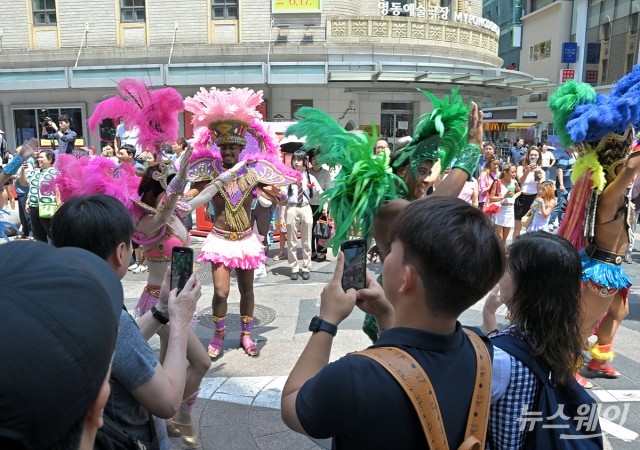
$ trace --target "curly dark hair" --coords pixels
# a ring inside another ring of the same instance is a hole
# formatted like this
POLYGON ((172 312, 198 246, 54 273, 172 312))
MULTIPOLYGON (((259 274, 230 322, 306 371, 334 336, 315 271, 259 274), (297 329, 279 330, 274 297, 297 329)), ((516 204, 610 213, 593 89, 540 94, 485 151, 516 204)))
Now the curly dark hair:
POLYGON ((509 248, 508 267, 514 289, 513 298, 504 300, 509 309, 516 333, 523 337, 531 346, 533 354, 541 356, 550 366, 555 381, 560 384, 567 384, 574 376, 575 371, 583 363, 582 350, 583 345, 580 329, 582 314, 580 303, 580 296, 582 269, 580 257, 574 247, 564 238, 541 231, 521 235, 509 248))
MULTIPOLYGON (((153 178, 153 174, 160 171, 161 162, 151 162, 145 171, 141 179, 138 189, 138 193, 141 197, 142 201, 152 207, 156 207, 156 197, 160 194, 165 191, 160 182, 153 178)), ((171 175, 166 179, 168 184, 175 175, 171 175)))

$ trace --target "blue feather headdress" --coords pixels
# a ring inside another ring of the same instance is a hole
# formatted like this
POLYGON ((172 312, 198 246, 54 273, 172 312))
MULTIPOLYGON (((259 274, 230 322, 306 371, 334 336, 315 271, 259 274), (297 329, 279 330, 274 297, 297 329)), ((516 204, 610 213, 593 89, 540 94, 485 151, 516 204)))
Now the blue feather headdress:
POLYGON ((640 65, 636 65, 632 71, 616 83, 609 96, 597 95, 595 102, 591 103, 578 105, 568 119, 566 129, 573 142, 598 142, 609 133, 624 134, 630 124, 636 129, 640 124, 640 65))

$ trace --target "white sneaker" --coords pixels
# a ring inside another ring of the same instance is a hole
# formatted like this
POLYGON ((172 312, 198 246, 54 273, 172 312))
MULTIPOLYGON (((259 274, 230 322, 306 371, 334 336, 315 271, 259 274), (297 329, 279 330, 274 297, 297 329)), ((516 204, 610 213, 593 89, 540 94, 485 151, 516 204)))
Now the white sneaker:
POLYGON ((137 268, 133 270, 133 271, 134 274, 138 274, 143 273, 148 271, 148 267, 146 265, 142 264, 140 264, 137 268))
POLYGON ((138 268, 139 267, 138 263, 135 263, 133 264, 128 267, 128 271, 132 271, 138 268))
POLYGON ((258 268, 254 270, 254 279, 257 279, 266 277, 267 275, 266 267, 263 264, 258 267, 258 268))

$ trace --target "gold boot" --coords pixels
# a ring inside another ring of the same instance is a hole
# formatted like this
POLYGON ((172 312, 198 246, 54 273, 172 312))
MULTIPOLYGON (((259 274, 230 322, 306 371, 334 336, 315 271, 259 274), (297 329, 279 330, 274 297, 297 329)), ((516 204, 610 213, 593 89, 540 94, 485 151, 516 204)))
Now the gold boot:
POLYGON ((186 415, 180 412, 171 419, 167 420, 167 431, 170 437, 180 437, 184 444, 188 447, 193 449, 202 447, 197 434, 194 430, 190 415, 186 415))

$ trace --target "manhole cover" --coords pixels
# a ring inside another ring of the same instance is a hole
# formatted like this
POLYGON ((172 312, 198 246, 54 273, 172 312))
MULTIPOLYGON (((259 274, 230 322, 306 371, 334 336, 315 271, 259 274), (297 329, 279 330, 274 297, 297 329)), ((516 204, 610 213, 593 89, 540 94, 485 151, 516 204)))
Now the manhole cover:
MULTIPOLYGON (((261 305, 256 304, 254 307, 254 328, 263 327, 273 322, 276 318, 276 314, 274 309, 261 305)), ((240 303, 229 303, 225 324, 225 327, 230 331, 240 331, 240 303)), ((198 323, 202 326, 213 330, 215 327, 212 317, 212 309, 209 307, 200 311, 199 314, 198 323)))

